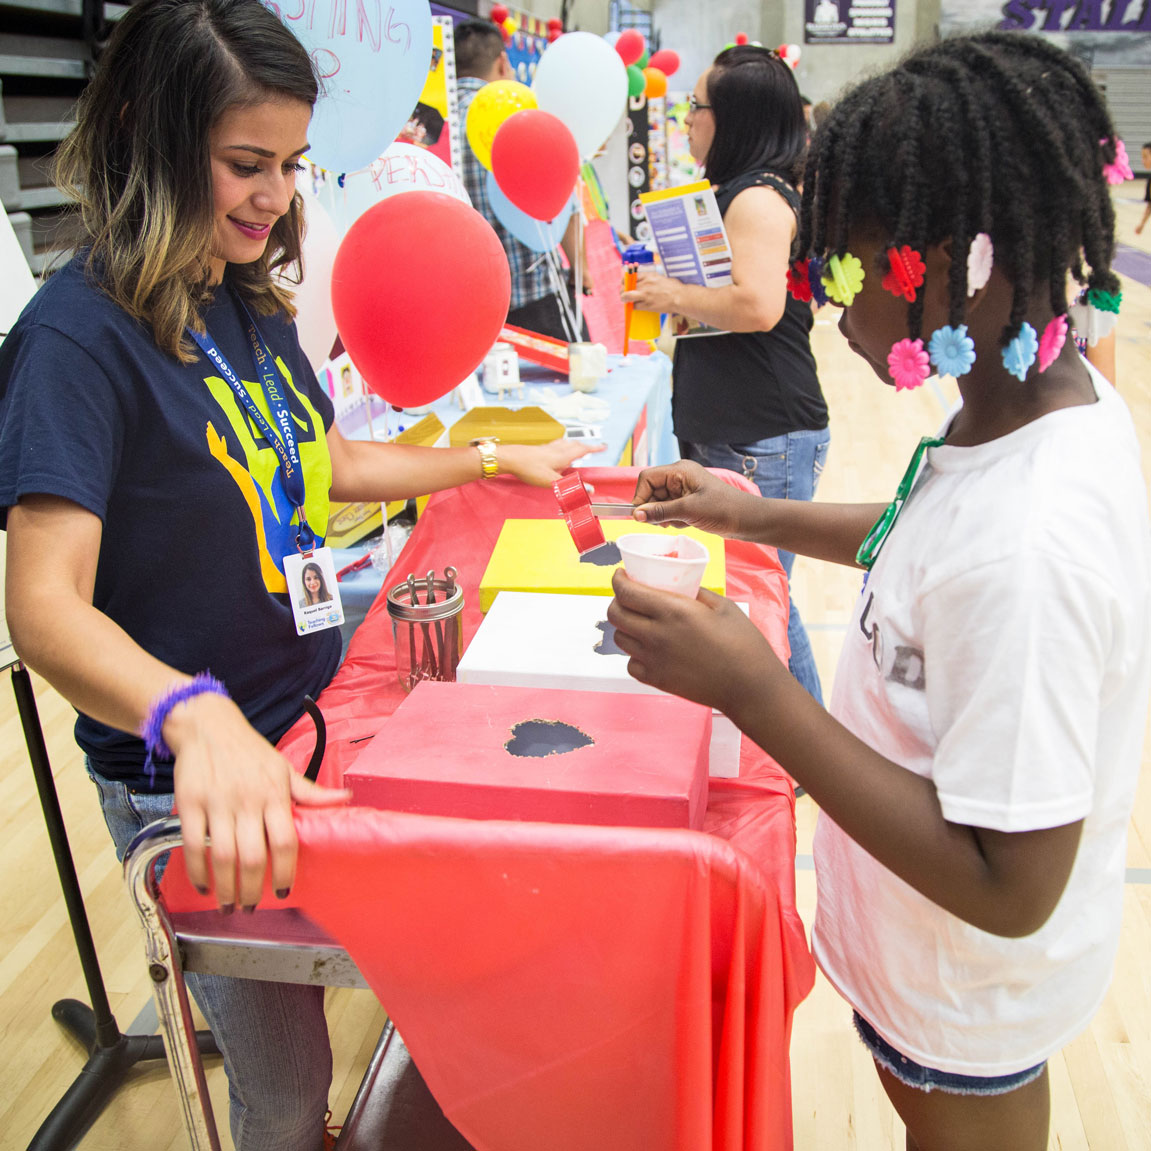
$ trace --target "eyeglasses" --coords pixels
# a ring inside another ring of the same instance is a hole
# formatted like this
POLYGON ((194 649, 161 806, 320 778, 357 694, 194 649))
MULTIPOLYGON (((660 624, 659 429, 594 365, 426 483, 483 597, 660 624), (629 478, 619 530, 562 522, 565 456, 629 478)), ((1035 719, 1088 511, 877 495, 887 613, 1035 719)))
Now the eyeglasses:
POLYGON ((711 104, 699 103, 693 93, 688 100, 688 107, 689 113, 694 114, 700 110, 711 110, 711 104))
POLYGON ((899 484, 895 497, 872 527, 857 551, 856 562, 870 571, 893 527, 917 479, 928 449, 944 445, 944 438, 923 437, 917 446, 907 469, 899 484))

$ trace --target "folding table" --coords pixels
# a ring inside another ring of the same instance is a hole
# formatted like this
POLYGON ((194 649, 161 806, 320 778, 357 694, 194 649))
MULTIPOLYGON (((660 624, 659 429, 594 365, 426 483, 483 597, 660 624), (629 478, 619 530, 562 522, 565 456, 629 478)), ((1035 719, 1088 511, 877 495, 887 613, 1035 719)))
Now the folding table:
MULTIPOLYGON (((446 1115, 478 1151, 633 1151, 731 1151, 792 1146, 788 1050, 792 1012, 813 984, 814 968, 794 902, 794 802, 789 779, 758 747, 743 739, 739 779, 712 779, 704 831, 594 827, 450 819, 358 809, 297 811, 301 853, 290 907, 258 911, 222 938, 211 902, 188 885, 180 851, 172 853, 158 906, 148 875, 151 862, 171 844, 172 827, 149 829, 124 862, 149 935, 149 963, 193 1148, 216 1147, 180 972, 181 954, 188 969, 373 987, 446 1115)), ((465 643, 478 621, 476 588, 504 516, 555 515, 552 493, 500 478, 434 495, 384 587, 413 572, 457 566, 465 593, 465 643)), ((320 699, 329 737, 319 782, 336 784, 365 740, 373 738, 402 698, 382 596, 352 640, 346 663, 320 699)), ((751 618, 786 656, 787 582, 771 548, 728 541, 728 595, 749 602, 751 618)), ((629 469, 586 469, 599 497, 630 499, 636 473, 629 469)), ((314 727, 305 719, 279 745, 296 765, 305 764, 314 746, 314 727)))

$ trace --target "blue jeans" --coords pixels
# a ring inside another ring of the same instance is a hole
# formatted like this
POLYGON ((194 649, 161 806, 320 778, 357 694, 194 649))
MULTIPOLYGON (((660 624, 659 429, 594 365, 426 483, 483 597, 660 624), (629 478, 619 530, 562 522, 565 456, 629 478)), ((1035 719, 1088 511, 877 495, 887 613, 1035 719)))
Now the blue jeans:
POLYGON ((858 1012, 853 1012, 853 1021, 858 1035, 877 1063, 905 1085, 927 1092, 938 1090, 950 1094, 973 1095, 996 1095, 1007 1094, 1039 1078, 1046 1067, 1046 1061, 1019 1072, 1001 1076, 985 1077, 946 1072, 923 1066, 905 1056, 884 1040, 858 1012))
MULTIPOLYGON (((237 1151, 321 1151, 333 1063, 324 1013, 324 988, 188 973, 186 984, 208 1023, 223 1055, 229 1087, 231 1133, 237 1151)), ((120 860, 133 837, 148 824, 172 814, 173 795, 133 793, 124 784, 104 779, 90 770, 120 860)))
MULTIPOLYGON (((680 441, 682 458, 698 461, 703 466, 727 469, 743 475, 755 483, 764 497, 803 500, 813 499, 826 459, 830 437, 829 428, 816 431, 798 431, 756 442, 735 444, 703 444, 680 441)), ((820 680, 809 639, 795 604, 790 601, 788 635, 791 652, 789 668, 797 680, 818 703, 823 704, 820 680)), ((789 579, 795 558, 793 553, 779 550, 779 559, 789 579)))

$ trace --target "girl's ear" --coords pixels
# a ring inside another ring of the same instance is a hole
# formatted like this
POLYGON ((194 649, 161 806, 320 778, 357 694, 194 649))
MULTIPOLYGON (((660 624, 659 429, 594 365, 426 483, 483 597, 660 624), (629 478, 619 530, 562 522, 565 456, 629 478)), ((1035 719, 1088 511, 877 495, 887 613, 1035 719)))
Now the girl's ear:
POLYGON ((948 322, 947 318, 950 312, 950 288, 949 284, 953 245, 952 240, 948 238, 938 244, 928 248, 924 254, 926 269, 924 288, 924 325, 929 332, 948 322))

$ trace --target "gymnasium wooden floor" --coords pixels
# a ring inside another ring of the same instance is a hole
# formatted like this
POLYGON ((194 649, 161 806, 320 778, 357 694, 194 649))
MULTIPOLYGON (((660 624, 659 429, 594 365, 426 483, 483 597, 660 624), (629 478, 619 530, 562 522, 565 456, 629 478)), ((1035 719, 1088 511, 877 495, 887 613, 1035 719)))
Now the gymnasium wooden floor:
MULTIPOLYGON (((82 1066, 83 1053, 50 1018, 51 1003, 62 997, 86 998, 11 693, 0 687, 0 1073, 0 1148, 23 1148, 82 1066)), ((1151 1151, 1151 783, 1150 750, 1131 829, 1122 944, 1113 989, 1090 1029, 1053 1060, 1052 1151, 1151 1151)), ((916 393, 895 395, 853 359, 834 326, 837 315, 830 310, 818 318, 815 346, 832 415, 832 447, 819 495, 824 499, 888 500, 919 436, 935 430, 954 393, 929 384, 916 393)), ((850 1012, 821 978, 795 1017, 792 1057, 796 1151, 903 1151, 903 1132, 850 1025, 850 1012)), ((37 678, 39 708, 80 879, 114 1012, 123 1031, 149 1030, 153 1019, 140 936, 97 805, 71 737, 72 710, 37 678)), ((80 1145, 87 1151, 162 1151, 186 1147, 176 1102, 164 1065, 137 1070, 80 1145)), ((793 591, 810 630, 825 687, 829 687, 859 576, 854 572, 798 560, 793 591)), ((336 1061, 331 1104, 337 1118, 345 1114, 385 1018, 370 992, 331 991, 327 1001, 336 1061)), ((1127 279, 1118 353, 1119 389, 1134 413, 1143 445, 1145 469, 1151 476, 1151 289, 1127 279)), ((809 925, 815 905, 810 853, 816 812, 809 797, 798 800, 798 907, 809 925)), ((1131 183, 1117 189, 1119 241, 1151 253, 1151 227, 1141 238, 1133 235, 1143 185, 1131 183)), ((210 1061, 209 1082, 217 1115, 226 1129, 226 1088, 219 1060, 210 1061)))

